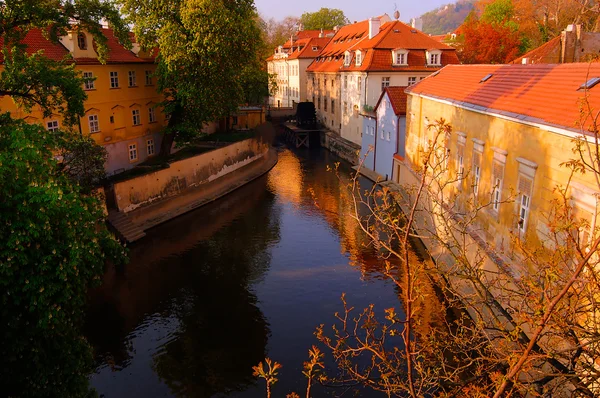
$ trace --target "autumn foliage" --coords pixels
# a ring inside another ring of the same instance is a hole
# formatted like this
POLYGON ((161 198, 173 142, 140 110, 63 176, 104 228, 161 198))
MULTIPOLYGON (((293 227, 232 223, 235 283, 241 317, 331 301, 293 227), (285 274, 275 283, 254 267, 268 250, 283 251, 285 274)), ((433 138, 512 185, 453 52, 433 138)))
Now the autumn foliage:
POLYGON ((473 15, 463 25, 461 29, 462 37, 462 42, 458 49, 462 62, 466 64, 491 64, 508 63, 520 55, 522 46, 522 40, 519 32, 515 30, 508 24, 502 24, 480 20, 473 15))

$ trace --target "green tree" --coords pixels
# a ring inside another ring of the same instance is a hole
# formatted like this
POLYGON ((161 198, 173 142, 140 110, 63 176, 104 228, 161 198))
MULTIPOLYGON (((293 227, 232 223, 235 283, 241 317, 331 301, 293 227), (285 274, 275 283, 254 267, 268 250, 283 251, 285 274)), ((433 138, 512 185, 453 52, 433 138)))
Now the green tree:
POLYGON ((305 30, 314 30, 319 29, 330 30, 337 26, 342 26, 348 24, 349 22, 343 11, 339 9, 322 8, 318 11, 314 12, 307 12, 303 13, 300 19, 300 22, 305 30))
POLYGON ((92 192, 101 182, 106 176, 105 165, 107 158, 107 152, 104 146, 96 144, 94 140, 88 136, 77 134, 65 133, 64 140, 62 147, 57 154, 61 157, 60 167, 63 173, 70 177, 72 181, 78 183, 83 193, 88 194, 92 192))
POLYGON ((59 37, 66 34, 68 30, 77 27, 93 35, 97 51, 101 60, 105 60, 109 49, 106 44, 107 39, 102 33, 100 21, 104 19, 110 23, 117 36, 125 45, 129 45, 128 30, 123 23, 117 10, 111 3, 98 0, 73 0, 69 1, 53 0, 10 0, 0 2, 2 9, 0 16, 0 39, 2 43, 2 58, 4 69, 0 75, 0 96, 10 96, 20 106, 28 111, 34 106, 39 106, 47 118, 53 111, 63 115, 65 124, 73 125, 84 112, 83 103, 86 97, 82 87, 83 81, 79 72, 75 70, 75 65, 69 62, 70 56, 66 59, 58 62, 45 58, 42 51, 34 52, 28 51, 24 39, 31 29, 41 29, 45 36, 53 42, 58 42, 59 37))
POLYGON ((100 196, 82 195, 80 186, 63 173, 54 154, 68 147, 65 140, 66 136, 46 131, 43 127, 11 119, 7 113, 0 116, 0 208, 0 239, 2 243, 0 247, 0 346, 0 387, 9 396, 47 396, 76 397, 85 395, 88 389, 87 374, 90 370, 91 356, 89 345, 78 335, 88 288, 99 281, 106 261, 118 261, 124 257, 123 248, 106 229, 100 196))
POLYGON ((232 114, 244 100, 243 77, 245 67, 254 62, 261 43, 261 34, 257 21, 257 14, 252 0, 198 0, 194 1, 170 0, 122 0, 123 8, 134 27, 134 31, 139 42, 146 49, 158 46, 160 50, 156 74, 158 78, 158 88, 167 95, 163 104, 165 111, 170 117, 162 147, 163 154, 168 153, 175 138, 182 143, 194 138, 200 132, 198 126, 232 114))

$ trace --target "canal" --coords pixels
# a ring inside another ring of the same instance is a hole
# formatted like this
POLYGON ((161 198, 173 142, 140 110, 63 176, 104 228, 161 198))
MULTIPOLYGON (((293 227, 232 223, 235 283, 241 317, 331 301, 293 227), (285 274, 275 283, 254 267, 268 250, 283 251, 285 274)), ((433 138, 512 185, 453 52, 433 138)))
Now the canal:
MULTIPOLYGON (((282 148, 277 166, 266 175, 216 202, 152 229, 144 239, 130 248, 130 263, 123 267, 109 269, 100 288, 92 292, 86 325, 86 335, 95 350, 96 368, 89 380, 100 396, 111 397, 264 397, 264 382, 253 379, 251 368, 267 356, 283 364, 273 397, 282 397, 293 391, 302 394, 306 387, 301 367, 308 358, 307 350, 317 341, 313 334, 319 324, 333 325, 335 312, 342 310, 340 295, 345 292, 350 305, 361 309, 373 303, 380 314, 388 307, 401 308, 397 288, 378 273, 380 263, 350 214, 351 206, 346 186, 327 168, 339 160, 324 149, 296 152, 282 148)), ((329 396, 330 392, 321 387, 315 390, 313 396, 329 396)), ((351 170, 343 164, 339 169, 342 177, 348 177, 351 170)), ((360 182, 366 187, 370 185, 366 180, 360 182)))

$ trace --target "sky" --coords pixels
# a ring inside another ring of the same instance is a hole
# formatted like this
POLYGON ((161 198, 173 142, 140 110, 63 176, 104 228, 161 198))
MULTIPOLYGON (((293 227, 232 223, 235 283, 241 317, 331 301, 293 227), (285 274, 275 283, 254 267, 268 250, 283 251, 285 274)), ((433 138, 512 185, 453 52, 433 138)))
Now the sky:
POLYGON ((296 1, 274 0, 254 0, 257 8, 260 14, 267 19, 272 18, 280 20, 288 16, 295 16, 300 17, 302 13, 318 11, 321 7, 341 9, 351 22, 364 20, 370 17, 380 15, 386 13, 393 18, 394 11, 398 9, 400 13, 400 20, 407 22, 414 17, 418 17, 424 13, 440 6, 444 4, 453 3, 455 0, 420 0, 416 1, 380 0, 356 1, 358 0, 308 0, 296 1))

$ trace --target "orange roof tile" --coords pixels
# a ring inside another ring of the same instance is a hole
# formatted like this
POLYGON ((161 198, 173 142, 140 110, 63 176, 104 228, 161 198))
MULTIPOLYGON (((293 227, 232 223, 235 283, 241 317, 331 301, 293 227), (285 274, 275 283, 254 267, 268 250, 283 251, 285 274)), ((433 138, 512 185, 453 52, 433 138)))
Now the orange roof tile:
POLYGON ((522 56, 510 62, 516 64, 521 64, 524 58, 528 59, 527 63, 560 63, 561 49, 561 38, 562 37, 558 36, 553 39, 542 45, 528 52, 522 56))
MULTIPOLYGON (((580 118, 579 107, 580 100, 585 96, 585 91, 579 90, 580 86, 593 77, 600 77, 600 63, 571 63, 569 64, 489 65, 450 65, 407 89, 407 93, 421 95, 454 103, 476 111, 495 113, 522 120, 577 131, 580 118), (489 74, 493 76, 486 81, 481 83, 482 78, 489 74)), ((590 88, 588 97, 593 109, 600 109, 600 85, 590 88)), ((584 123, 585 127, 589 128, 589 121, 584 123)))
MULTIPOLYGON (((22 43, 27 46, 26 51, 27 54, 32 54, 38 51, 43 50, 46 57, 52 60, 57 61, 63 60, 70 52, 60 43, 54 43, 46 38, 43 34, 41 29, 30 29, 27 33, 22 43)), ((0 52, 0 62, 3 62, 3 57, 0 52)), ((0 46, 3 47, 3 42, 0 40, 0 46)))
POLYGON ((294 44, 298 46, 297 49, 288 56, 288 59, 297 59, 316 58, 331 39, 330 37, 324 37, 322 38, 310 38, 298 40, 299 41, 294 44), (302 48, 300 51, 300 46, 302 48))
MULTIPOLYGON (((107 58, 106 63, 110 64, 133 63, 153 63, 155 58, 142 58, 138 57, 131 51, 127 49, 121 44, 119 42, 112 29, 102 29, 103 33, 107 39, 107 45, 109 49, 109 53, 107 58)), ((99 64, 100 62, 95 58, 85 58, 82 57, 74 59, 77 64, 99 64)))
POLYGON ((380 103, 386 93, 390 99, 395 115, 406 115, 407 105, 407 101, 406 86, 388 86, 382 93, 375 107, 375 111, 378 108, 380 103))
POLYGON ((367 20, 342 27, 323 50, 319 59, 315 60, 307 69, 308 72, 366 71, 397 71, 436 70, 440 68, 426 66, 425 51, 434 49, 442 51, 441 61, 443 65, 459 63, 455 49, 439 42, 427 35, 399 21, 386 22, 380 28, 380 32, 370 40, 368 36, 369 22, 367 20), (409 50, 407 66, 393 66, 392 51, 399 48, 409 50), (357 67, 353 59, 349 66, 344 66, 344 55, 345 51, 351 51, 354 56, 354 50, 360 50, 363 54, 363 63, 357 67))

